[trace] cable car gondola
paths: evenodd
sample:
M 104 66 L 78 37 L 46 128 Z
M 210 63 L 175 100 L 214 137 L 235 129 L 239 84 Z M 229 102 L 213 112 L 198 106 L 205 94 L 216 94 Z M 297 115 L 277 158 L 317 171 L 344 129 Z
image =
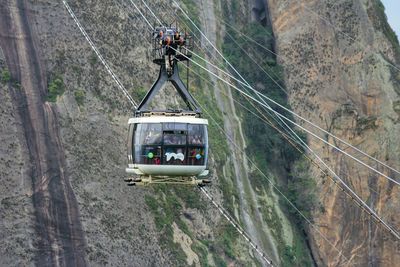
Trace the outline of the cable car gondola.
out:
M 136 175 L 136 178 L 127 178 L 128 185 L 145 185 L 155 183 L 184 184 L 191 184 L 204 185 L 210 180 L 199 178 L 208 175 L 207 163 L 208 155 L 208 138 L 207 129 L 208 121 L 202 117 L 202 112 L 182 81 L 179 76 L 178 61 L 186 60 L 190 56 L 185 49 L 190 45 L 190 37 L 186 34 L 182 34 L 174 27 L 156 27 L 153 33 L 153 45 L 154 63 L 160 65 L 160 70 L 158 78 L 139 105 L 136 110 L 133 117 L 128 120 L 129 131 L 127 144 L 128 150 L 128 164 L 127 173 Z M 149 107 L 149 103 L 154 97 L 168 82 L 172 84 L 186 104 L 187 110 L 154 110 Z M 186 56 L 177 55 L 175 51 L 179 51 Z

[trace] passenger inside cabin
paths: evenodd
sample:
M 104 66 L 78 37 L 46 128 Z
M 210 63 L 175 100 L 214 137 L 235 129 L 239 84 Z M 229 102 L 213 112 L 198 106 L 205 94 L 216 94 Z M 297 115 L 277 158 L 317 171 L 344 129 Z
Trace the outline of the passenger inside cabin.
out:
M 146 144 L 159 144 L 161 143 L 161 139 L 162 135 L 160 130 L 159 127 L 160 126 L 151 125 L 153 126 L 150 126 L 146 134 L 146 136 L 144 142 Z
M 172 136 L 170 135 L 166 135 L 168 134 L 164 135 L 164 145 L 171 145 L 173 141 L 172 140 Z
M 200 136 L 196 135 L 192 138 L 191 143 L 192 144 L 202 144 L 202 142 Z

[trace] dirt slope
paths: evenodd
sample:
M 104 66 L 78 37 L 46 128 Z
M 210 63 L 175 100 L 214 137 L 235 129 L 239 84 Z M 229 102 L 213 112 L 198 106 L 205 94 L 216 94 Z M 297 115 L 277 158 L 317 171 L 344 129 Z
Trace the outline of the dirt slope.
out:
M 19 114 L 24 131 L 23 138 L 20 142 L 26 144 L 26 150 L 22 153 L 29 155 L 30 167 L 25 174 L 31 180 L 32 188 L 31 195 L 33 203 L 35 221 L 34 225 L 38 238 L 34 242 L 34 249 L 36 253 L 35 263 L 39 266 L 86 266 L 85 255 L 85 240 L 82 232 L 76 200 L 71 188 L 65 168 L 65 160 L 59 136 L 57 113 L 51 105 L 45 101 L 45 97 L 47 89 L 47 79 L 41 59 L 40 52 L 31 19 L 32 14 L 29 6 L 23 0 L 18 1 L 9 1 L 0 7 L 0 44 L 5 56 L 6 63 L 12 75 L 13 80 L 20 85 L 19 89 L 11 89 L 13 105 L 19 106 Z

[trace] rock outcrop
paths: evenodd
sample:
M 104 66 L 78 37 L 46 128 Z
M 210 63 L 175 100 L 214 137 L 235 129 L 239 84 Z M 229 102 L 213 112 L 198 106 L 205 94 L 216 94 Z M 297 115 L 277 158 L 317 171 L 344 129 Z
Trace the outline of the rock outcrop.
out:
M 387 164 L 397 169 L 400 165 L 399 106 L 400 80 L 398 44 L 392 39 L 379 1 L 372 0 L 314 1 L 284 1 L 268 0 L 279 61 L 284 66 L 286 87 L 289 91 L 289 101 L 294 111 Z M 400 260 L 400 252 L 399 243 L 380 225 L 363 212 L 330 181 L 315 168 L 310 171 L 319 184 L 319 194 L 324 211 L 315 214 L 315 225 L 327 240 L 317 232 L 309 228 L 314 257 L 321 266 L 396 266 Z M 312 149 L 318 153 L 350 187 L 388 223 L 396 229 L 400 229 L 399 211 L 400 191 L 398 186 L 309 136 L 308 140 Z M 364 157 L 360 158 L 389 176 L 399 179 L 399 175 Z M 354 155 L 360 155 L 331 138 L 323 137 Z
M 42 0 L 38 1 L 10 0 L 0 6 L 0 179 L 0 265 L 77 266 L 166 266 L 207 265 L 252 266 L 265 264 L 213 206 L 194 189 L 161 187 L 147 188 L 129 188 L 124 183 L 126 124 L 132 108 L 90 48 L 61 1 Z M 398 48 L 383 19 L 378 0 L 302 1 L 258 0 L 241 1 L 186 0 L 181 3 L 221 51 L 227 31 L 222 18 L 244 28 L 255 21 L 264 27 L 274 27 L 275 45 L 268 36 L 268 48 L 276 47 L 279 62 L 283 65 L 286 85 L 293 110 L 377 158 L 395 167 L 400 165 L 400 96 L 400 77 Z M 236 151 L 245 151 L 250 141 L 244 126 L 242 109 L 234 101 L 235 93 L 216 79 L 208 78 L 209 84 L 192 74 L 190 89 L 216 120 L 209 125 L 211 148 L 210 166 L 213 183 L 210 192 L 252 236 L 254 242 L 278 264 L 291 264 L 309 263 L 311 259 L 303 233 L 293 221 L 279 194 L 258 173 L 250 158 Z M 317 180 L 321 211 L 312 214 L 318 231 L 308 228 L 307 233 L 314 261 L 321 266 L 395 266 L 400 260 L 399 246 L 388 233 L 355 205 L 328 179 L 313 168 L 309 173 Z M 98 48 L 135 100 L 139 101 L 157 76 L 157 69 L 151 62 L 147 45 L 141 34 L 147 36 L 148 26 L 128 1 L 88 1 L 70 0 L 70 5 Z M 370 205 L 391 225 L 400 229 L 400 193 L 398 187 L 309 137 L 309 144 Z M 164 1 L 145 1 L 168 23 L 175 21 L 178 9 Z M 286 165 L 269 174 L 279 187 L 287 181 Z M 204 39 L 200 38 L 206 57 L 219 65 L 224 65 Z M 397 175 L 380 166 L 379 170 L 393 177 Z M 149 12 L 144 12 L 150 23 L 157 23 Z M 265 89 L 267 85 L 258 83 L 257 87 Z M 227 138 L 233 139 L 237 145 L 230 144 Z M 147 8 L 139 2 L 139 6 L 143 11 Z M 162 97 L 155 100 L 167 104 Z M 227 136 L 218 127 L 223 126 Z

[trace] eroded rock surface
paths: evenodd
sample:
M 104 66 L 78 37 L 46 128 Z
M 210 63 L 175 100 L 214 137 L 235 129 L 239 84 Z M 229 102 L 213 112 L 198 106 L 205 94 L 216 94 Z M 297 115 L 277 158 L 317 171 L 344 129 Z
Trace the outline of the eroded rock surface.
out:
M 289 90 L 289 100 L 294 111 L 387 164 L 398 169 L 400 162 L 399 132 L 400 128 L 398 108 L 399 94 L 399 69 L 392 65 L 399 65 L 398 48 L 392 44 L 380 26 L 384 23 L 376 8 L 377 1 L 282 1 L 268 0 L 280 63 L 284 64 L 286 85 Z M 312 174 L 318 180 L 324 212 L 316 214 L 315 222 L 318 228 L 327 238 L 331 244 L 315 231 L 310 231 L 313 252 L 320 265 L 338 266 L 343 264 L 347 266 L 394 266 L 398 264 L 400 257 L 399 243 L 379 225 L 352 203 L 329 179 L 321 178 L 318 169 L 313 169 Z M 400 230 L 399 211 L 400 192 L 398 187 L 327 146 L 319 143 L 309 136 L 311 146 L 355 191 L 391 225 Z M 394 173 L 363 157 L 361 158 L 391 177 L 400 178 Z M 347 147 L 346 151 L 355 153 Z M 345 257 L 340 256 L 339 250 Z

